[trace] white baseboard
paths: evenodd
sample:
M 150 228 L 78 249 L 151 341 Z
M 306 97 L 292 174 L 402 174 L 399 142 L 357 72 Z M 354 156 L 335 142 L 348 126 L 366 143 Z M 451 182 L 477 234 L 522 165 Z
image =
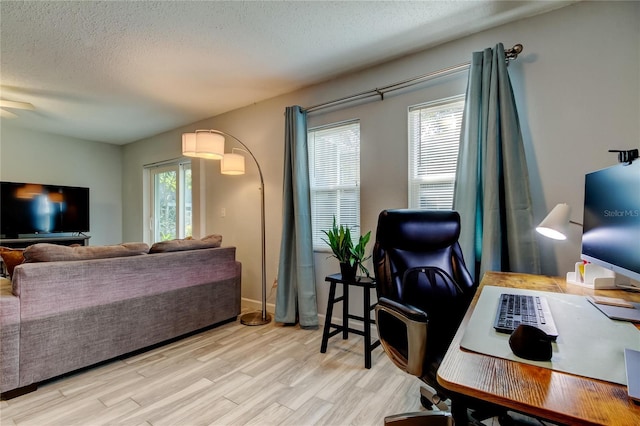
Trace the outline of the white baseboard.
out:
M 260 301 L 252 299 L 242 298 L 241 301 L 241 308 L 242 312 L 260 311 L 262 309 Z M 349 327 L 362 331 L 364 330 L 362 322 L 353 320 L 349 320 Z M 267 302 L 266 307 L 268 313 L 275 315 L 275 304 Z M 319 326 L 323 327 L 325 322 L 326 316 L 324 313 L 318 313 Z M 342 324 L 342 318 L 333 316 L 332 323 L 337 324 Z M 375 325 L 372 325 L 372 334 L 377 332 L 375 330 Z
M 241 298 L 241 311 L 243 312 L 260 311 L 262 308 L 261 302 L 257 300 L 245 298 Z M 271 303 L 267 303 L 266 306 L 267 312 L 274 314 L 275 312 L 275 304 Z

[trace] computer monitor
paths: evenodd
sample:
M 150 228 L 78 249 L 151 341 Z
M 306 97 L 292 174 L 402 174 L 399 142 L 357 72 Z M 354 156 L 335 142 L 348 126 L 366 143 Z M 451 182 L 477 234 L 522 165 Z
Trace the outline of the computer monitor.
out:
M 631 283 L 640 289 L 640 159 L 630 164 L 621 164 L 587 174 L 585 178 L 585 190 L 582 247 L 582 259 L 607 269 L 636 281 Z

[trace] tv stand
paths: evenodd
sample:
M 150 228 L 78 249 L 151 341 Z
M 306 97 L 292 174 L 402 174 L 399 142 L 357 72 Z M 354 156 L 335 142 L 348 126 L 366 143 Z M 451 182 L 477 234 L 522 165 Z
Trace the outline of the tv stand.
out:
M 74 236 L 40 236 L 17 238 L 12 238 L 0 239 L 0 246 L 3 246 L 13 248 L 25 248 L 32 244 L 41 243 L 48 243 L 62 245 L 68 245 L 79 244 L 85 246 L 89 245 L 90 236 L 81 234 Z

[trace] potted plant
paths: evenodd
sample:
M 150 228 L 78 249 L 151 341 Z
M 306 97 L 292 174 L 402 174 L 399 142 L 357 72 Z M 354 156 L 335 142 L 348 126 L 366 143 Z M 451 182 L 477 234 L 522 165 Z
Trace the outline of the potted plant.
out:
M 322 239 L 328 244 L 332 251 L 333 255 L 340 263 L 342 279 L 354 281 L 358 267 L 362 273 L 369 277 L 369 270 L 362 264 L 371 256 L 366 256 L 365 250 L 370 238 L 371 230 L 364 235 L 359 237 L 358 242 L 354 247 L 350 228 L 343 225 L 337 226 L 334 215 L 332 228 L 328 231 L 323 230 L 328 239 Z

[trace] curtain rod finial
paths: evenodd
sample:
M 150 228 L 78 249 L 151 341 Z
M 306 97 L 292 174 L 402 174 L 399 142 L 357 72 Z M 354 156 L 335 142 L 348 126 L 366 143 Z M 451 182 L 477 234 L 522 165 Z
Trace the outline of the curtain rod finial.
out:
M 511 60 L 515 60 L 518 56 L 523 50 L 523 45 L 521 44 L 516 44 L 510 49 L 505 50 L 505 54 L 507 65 L 508 65 Z
M 516 59 L 519 54 L 523 51 L 523 45 L 521 44 L 515 44 L 511 49 L 507 49 L 505 52 L 505 56 L 509 59 Z

